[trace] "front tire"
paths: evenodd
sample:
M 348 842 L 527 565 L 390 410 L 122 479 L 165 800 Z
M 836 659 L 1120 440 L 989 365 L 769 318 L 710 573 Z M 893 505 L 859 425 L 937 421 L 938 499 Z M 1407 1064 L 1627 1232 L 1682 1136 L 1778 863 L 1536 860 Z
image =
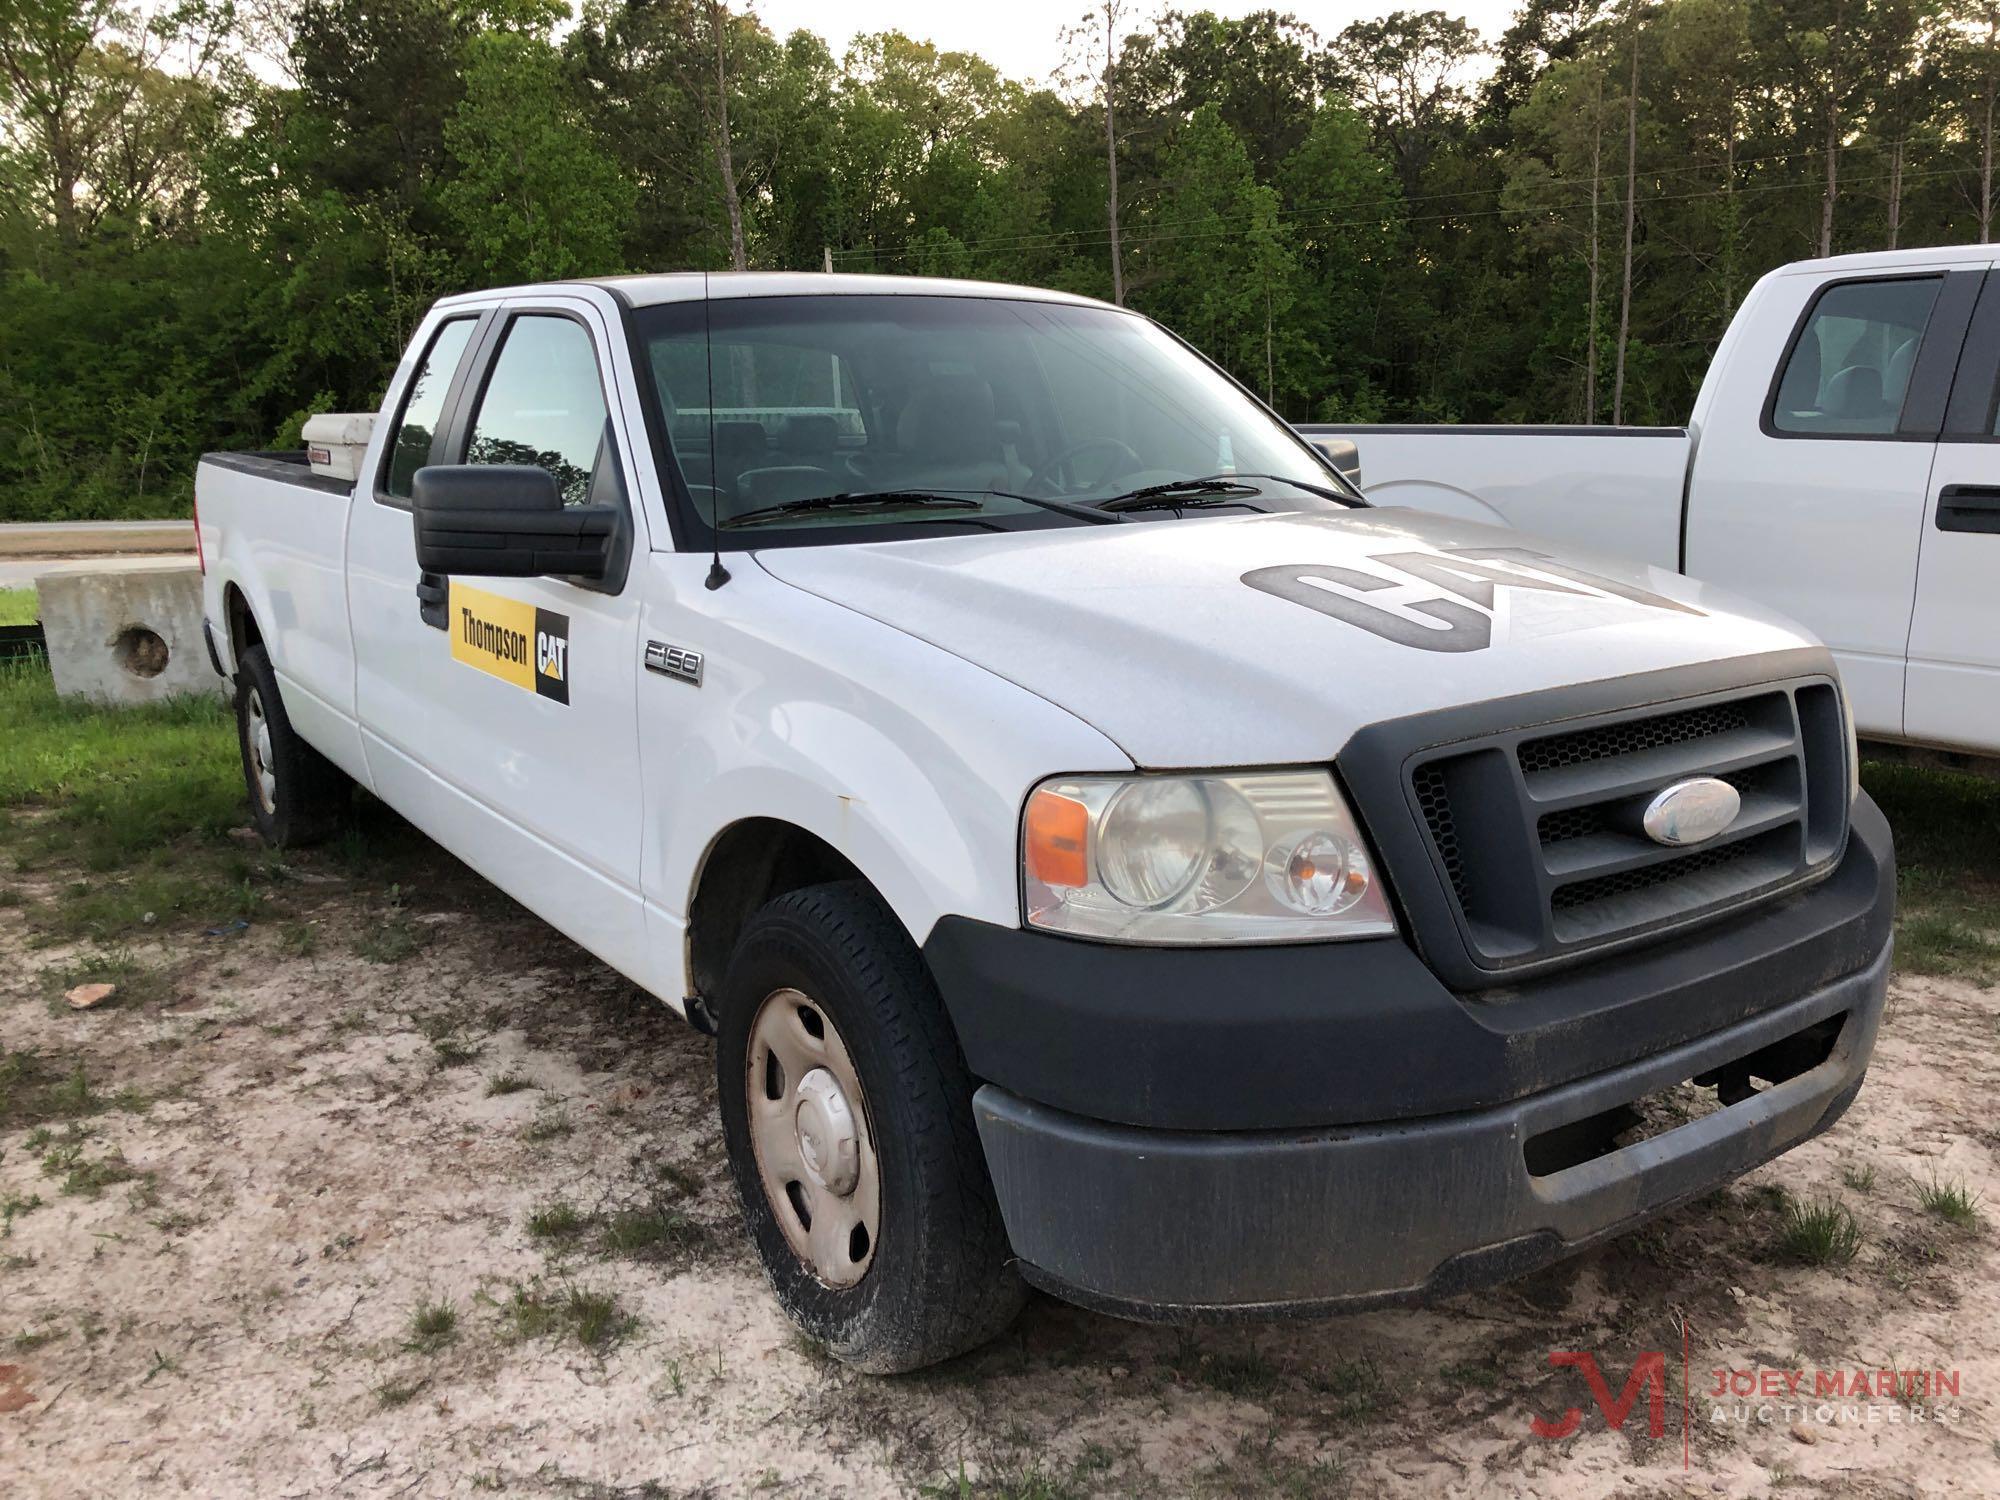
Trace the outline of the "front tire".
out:
M 290 723 L 268 655 L 260 642 L 240 653 L 236 678 L 235 707 L 243 767 L 254 826 L 267 843 L 280 848 L 301 846 L 322 840 L 334 830 L 349 802 L 351 784 L 344 774 L 296 734 Z
M 779 1301 L 796 1324 L 848 1365 L 877 1374 L 915 1370 L 978 1346 L 1008 1326 L 1024 1300 L 971 1113 L 972 1082 L 928 971 L 902 927 L 863 883 L 845 882 L 801 889 L 771 901 L 746 924 L 722 985 L 716 1062 L 727 1152 L 748 1227 Z

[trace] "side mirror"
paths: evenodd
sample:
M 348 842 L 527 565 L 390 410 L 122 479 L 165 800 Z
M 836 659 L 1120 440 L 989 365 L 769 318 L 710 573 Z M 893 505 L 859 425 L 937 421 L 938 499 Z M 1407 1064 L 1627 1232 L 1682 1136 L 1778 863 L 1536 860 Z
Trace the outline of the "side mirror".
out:
M 1314 436 L 1307 439 L 1334 468 L 1346 478 L 1357 490 L 1361 488 L 1361 462 L 1357 444 L 1352 439 Z
M 617 529 L 618 510 L 609 506 L 565 507 L 552 473 L 536 465 L 430 465 L 415 472 L 411 489 L 417 563 L 423 571 L 451 575 L 506 577 L 559 576 L 602 580 L 609 570 L 610 544 Z

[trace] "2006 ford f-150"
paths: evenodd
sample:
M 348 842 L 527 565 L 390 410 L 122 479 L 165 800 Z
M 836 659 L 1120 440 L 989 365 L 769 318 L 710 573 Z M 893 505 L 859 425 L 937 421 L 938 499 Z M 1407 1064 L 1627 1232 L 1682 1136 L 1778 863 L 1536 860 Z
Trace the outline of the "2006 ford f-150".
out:
M 379 418 L 318 423 L 306 455 L 210 455 L 197 482 L 212 650 L 234 689 L 255 818 L 280 843 L 324 829 L 349 780 L 365 785 L 499 886 L 717 1037 L 721 1128 L 751 1235 L 787 1312 L 862 1368 L 908 1369 L 970 1347 L 1007 1323 L 1028 1284 L 1122 1315 L 1184 1319 L 1410 1300 L 1529 1270 L 1706 1190 L 1830 1126 L 1859 1090 L 1884 1002 L 1894 877 L 1888 829 L 1864 795 L 1833 660 L 1798 628 L 1671 571 L 1559 552 L 1510 531 L 1363 503 L 1329 464 L 1217 369 L 1143 317 L 1060 293 L 913 279 L 691 274 L 521 288 L 445 299 L 420 327 Z M 1706 1106 L 1656 1108 L 1679 1089 Z

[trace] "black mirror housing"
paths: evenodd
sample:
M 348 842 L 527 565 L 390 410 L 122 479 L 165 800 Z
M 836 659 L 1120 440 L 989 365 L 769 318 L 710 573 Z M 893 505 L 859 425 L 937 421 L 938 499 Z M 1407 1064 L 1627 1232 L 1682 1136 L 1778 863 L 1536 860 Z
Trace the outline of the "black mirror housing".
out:
M 1329 436 L 1310 436 L 1308 440 L 1330 464 L 1358 490 L 1361 486 L 1361 464 L 1358 446 L 1353 440 Z
M 411 487 L 417 563 L 426 572 L 453 575 L 501 577 L 556 576 L 603 580 L 609 572 L 611 544 L 618 527 L 618 510 L 609 506 L 565 507 L 553 474 L 536 465 L 430 465 L 416 471 Z

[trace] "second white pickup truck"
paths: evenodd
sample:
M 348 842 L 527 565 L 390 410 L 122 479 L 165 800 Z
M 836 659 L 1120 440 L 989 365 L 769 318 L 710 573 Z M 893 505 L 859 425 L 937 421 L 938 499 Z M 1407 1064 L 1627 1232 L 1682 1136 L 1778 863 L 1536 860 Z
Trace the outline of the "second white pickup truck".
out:
M 1808 626 L 1834 650 L 1862 734 L 1876 749 L 1993 767 L 2000 754 L 2000 338 L 2000 283 L 1993 244 L 1844 256 L 1788 265 L 1762 278 L 1746 298 L 1716 352 L 1687 427 L 1304 426 L 1315 441 L 1351 440 L 1366 494 L 1374 501 L 1498 523 L 1682 572 L 1767 604 Z
M 518 288 L 445 299 L 422 324 L 377 420 L 315 427 L 315 455 L 209 455 L 196 483 L 215 665 L 232 681 L 256 823 L 280 844 L 324 830 L 358 781 L 523 904 L 717 1037 L 719 1125 L 750 1233 L 784 1308 L 842 1358 L 870 1370 L 905 1370 L 965 1350 L 1006 1325 L 1028 1284 L 1133 1317 L 1188 1319 L 1369 1306 L 1436 1295 L 1543 1265 L 1726 1181 L 1834 1124 L 1861 1086 L 1884 1003 L 1895 875 L 1887 825 L 1855 781 L 1856 760 L 1832 658 L 1799 627 L 1658 567 L 1561 552 L 1502 529 L 1365 504 L 1303 440 L 1204 359 L 1141 316 L 1056 292 L 898 278 L 693 274 Z

